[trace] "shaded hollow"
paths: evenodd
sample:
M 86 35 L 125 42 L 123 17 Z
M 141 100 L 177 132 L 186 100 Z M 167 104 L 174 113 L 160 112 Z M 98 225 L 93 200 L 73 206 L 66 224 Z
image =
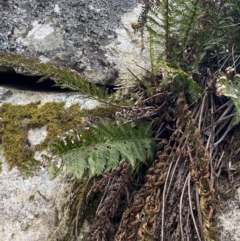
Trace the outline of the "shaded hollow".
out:
M 51 92 L 65 92 L 70 90 L 64 89 L 66 90 L 61 89 L 58 87 L 53 86 L 55 82 L 50 79 L 45 80 L 41 83 L 37 83 L 37 81 L 42 77 L 40 76 L 29 76 L 18 74 L 14 72 L 0 72 L 0 87 L 4 87 L 14 89 L 29 91 Z

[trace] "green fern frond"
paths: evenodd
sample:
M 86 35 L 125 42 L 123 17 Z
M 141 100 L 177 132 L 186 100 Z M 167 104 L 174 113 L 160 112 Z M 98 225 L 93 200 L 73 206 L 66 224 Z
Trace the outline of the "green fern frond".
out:
M 150 41 L 150 51 L 153 52 L 153 47 L 155 55 L 151 54 L 151 63 L 154 63 L 153 70 L 157 60 L 163 60 L 167 61 L 170 58 L 175 60 L 173 61 L 181 61 L 182 56 L 181 55 L 185 47 L 188 43 L 189 34 L 191 29 L 192 29 L 196 26 L 199 16 L 202 12 L 202 8 L 201 4 L 199 0 L 189 0 L 185 1 L 181 0 L 171 1 L 168 0 L 156 1 L 145 0 L 142 12 L 140 16 L 138 25 L 142 28 L 146 26 L 150 36 L 149 43 Z M 177 41 L 175 38 L 177 35 Z M 181 48 L 181 50 L 177 49 Z M 176 52 L 175 54 L 173 50 Z
M 39 81 L 42 81 L 47 78 L 53 79 L 56 84 L 54 85 L 63 88 L 67 88 L 72 90 L 77 91 L 83 94 L 96 99 L 103 100 L 108 97 L 107 91 L 105 91 L 94 84 L 87 81 L 85 78 L 75 71 L 65 68 L 56 68 L 53 64 L 49 63 L 41 63 L 36 59 L 27 59 L 20 55 L 16 55 L 8 53 L 2 52 L 0 54 L 0 66 L 10 67 L 15 68 L 22 68 L 26 71 L 30 73 L 38 76 L 42 76 Z
M 155 66 L 156 59 L 155 54 L 154 43 L 153 45 L 154 39 L 154 34 L 155 34 L 154 32 L 150 30 L 150 27 L 148 30 L 149 32 L 149 42 L 150 40 L 149 45 L 150 60 L 151 64 L 152 72 L 155 74 L 156 71 Z M 148 28 L 148 26 L 146 27 Z
M 142 10 L 139 16 L 138 20 L 137 29 L 135 30 L 143 30 L 144 27 L 147 22 L 148 14 L 149 16 L 149 11 L 151 11 L 151 9 L 155 9 L 157 8 L 156 5 L 156 1 L 154 2 L 147 0 L 145 0 L 143 5 L 142 6 Z M 160 6 L 160 3 L 159 4 Z
M 139 125 L 137 129 L 130 124 L 125 124 L 121 123 L 117 126 L 109 122 L 103 122 L 101 125 L 92 127 L 90 130 L 85 132 L 80 135 L 82 141 L 79 140 L 79 136 L 71 137 L 67 139 L 71 141 L 59 140 L 53 152 L 54 154 L 58 153 L 61 157 L 62 161 L 61 166 L 57 168 L 54 161 L 51 162 L 50 171 L 59 171 L 59 169 L 64 170 L 68 173 L 74 173 L 77 178 L 81 178 L 85 172 L 90 178 L 99 174 L 113 170 L 123 161 L 128 160 L 135 169 L 138 163 L 145 163 L 153 158 L 154 148 L 154 142 L 151 135 L 152 135 L 150 126 L 146 127 L 146 125 Z
M 191 76 L 179 68 L 178 66 L 174 65 L 171 66 L 169 63 L 164 62 L 160 62 L 158 66 L 159 70 L 161 71 L 163 75 L 163 79 L 162 83 L 163 85 L 170 84 L 171 90 L 173 96 L 177 96 L 178 95 L 180 90 L 184 90 L 185 92 L 189 94 L 190 100 L 190 101 L 194 101 L 200 97 L 204 90 L 195 82 Z

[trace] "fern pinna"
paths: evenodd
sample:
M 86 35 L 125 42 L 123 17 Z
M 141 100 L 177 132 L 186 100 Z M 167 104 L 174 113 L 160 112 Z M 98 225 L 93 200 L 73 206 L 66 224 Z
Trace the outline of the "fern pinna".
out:
M 126 124 L 120 123 L 119 125 L 115 125 L 109 122 L 103 122 L 98 126 L 94 126 L 89 130 L 84 132 L 80 135 L 74 132 L 72 135 L 68 135 L 66 139 L 57 142 L 54 148 L 54 153 L 61 156 L 61 164 L 57 163 L 53 160 L 49 169 L 51 174 L 56 174 L 63 170 L 68 173 L 74 173 L 77 178 L 81 178 L 86 173 L 90 178 L 99 174 L 110 171 L 119 166 L 119 164 L 127 160 L 129 161 L 133 168 L 137 167 L 138 163 L 145 163 L 153 158 L 154 148 L 154 143 L 150 126 L 148 126 L 141 124 L 137 128 L 133 128 L 131 124 Z

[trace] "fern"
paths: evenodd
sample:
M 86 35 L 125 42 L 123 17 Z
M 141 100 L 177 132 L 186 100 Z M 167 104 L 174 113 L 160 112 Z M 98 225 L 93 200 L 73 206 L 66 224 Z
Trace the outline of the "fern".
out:
M 78 73 L 76 71 L 65 68 L 56 68 L 53 64 L 49 63 L 41 63 L 36 59 L 27 59 L 20 55 L 16 55 L 8 53 L 2 52 L 0 54 L 0 65 L 7 67 L 18 68 L 22 68 L 26 71 L 32 74 L 39 76 L 44 76 L 39 79 L 39 82 L 43 81 L 48 78 L 54 80 L 56 86 L 63 88 L 67 88 L 81 93 L 95 99 L 102 100 L 106 99 L 108 96 L 107 92 L 92 83 L 90 83 Z
M 171 1 L 167 0 L 157 1 L 144 0 L 145 4 L 139 19 L 139 27 L 147 26 L 146 28 L 149 33 L 150 57 L 152 72 L 154 76 L 162 72 L 163 78 L 163 84 L 170 83 L 170 88 L 173 96 L 175 97 L 179 94 L 179 89 L 184 90 L 188 93 L 191 101 L 196 100 L 204 90 L 194 81 L 191 75 L 181 69 L 179 66 L 183 66 L 184 61 L 184 53 L 187 47 L 191 29 L 197 24 L 197 21 L 202 9 L 199 0 L 191 0 L 185 1 L 181 0 Z M 171 68 L 169 61 L 173 63 Z
M 93 126 L 90 130 L 83 133 L 80 136 L 75 134 L 69 136 L 64 140 L 59 140 L 56 144 L 52 152 L 61 156 L 62 162 L 59 168 L 53 160 L 49 169 L 52 175 L 62 172 L 58 170 L 63 170 L 68 173 L 74 173 L 78 179 L 80 178 L 86 173 L 90 178 L 99 174 L 113 170 L 123 161 L 128 160 L 131 164 L 133 168 L 136 168 L 139 163 L 144 163 L 153 158 L 154 148 L 154 142 L 151 135 L 151 128 L 140 124 L 137 129 L 134 129 L 131 124 L 125 124 L 121 123 L 117 126 L 109 122 L 102 122 L 102 124 L 98 126 Z
M 167 0 L 157 1 L 144 0 L 144 6 L 139 18 L 139 28 L 143 28 L 145 25 L 150 35 L 150 51 L 151 63 L 153 63 L 152 67 L 154 70 L 154 65 L 160 60 L 169 61 L 167 60 L 181 61 L 183 58 L 178 56 L 182 55 L 188 43 L 189 36 L 190 34 L 190 30 L 194 28 L 197 23 L 198 18 L 202 12 L 202 7 L 198 0 L 191 0 L 185 1 L 181 0 L 171 1 Z M 153 56 L 153 47 L 155 53 Z M 157 55 L 157 58 L 154 57 Z
M 162 85 L 170 84 L 171 91 L 173 96 L 176 97 L 179 93 L 180 90 L 184 90 L 189 96 L 191 101 L 194 101 L 198 99 L 203 92 L 204 90 L 195 82 L 191 76 L 182 70 L 177 66 L 175 65 L 171 65 L 165 62 L 160 62 L 157 67 L 161 70 L 163 77 Z
M 239 72 L 240 70 L 239 65 L 240 43 L 239 45 L 240 31 L 239 19 L 240 17 L 240 2 L 236 0 L 228 0 L 219 2 L 215 1 L 206 1 L 205 10 L 204 14 L 199 18 L 199 25 L 201 28 L 195 36 L 198 40 L 199 52 L 206 52 L 204 60 L 209 63 L 211 59 L 213 63 L 214 71 L 217 69 L 223 69 L 228 66 L 238 66 L 236 70 Z

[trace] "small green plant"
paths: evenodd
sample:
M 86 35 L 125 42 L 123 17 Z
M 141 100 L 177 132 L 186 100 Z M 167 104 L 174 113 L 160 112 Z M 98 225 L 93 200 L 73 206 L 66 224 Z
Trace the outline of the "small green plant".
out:
M 61 163 L 57 163 L 52 161 L 49 170 L 51 174 L 55 174 L 63 170 L 68 173 L 74 173 L 78 179 L 80 178 L 85 174 L 90 177 L 96 176 L 104 172 L 108 172 L 115 169 L 123 162 L 127 160 L 131 163 L 132 167 L 135 168 L 141 163 L 147 164 L 147 160 L 152 160 L 154 153 L 154 143 L 150 126 L 146 126 L 141 124 L 135 129 L 131 124 L 126 124 L 120 123 L 119 125 L 115 125 L 110 122 L 103 121 L 100 125 L 91 127 L 90 130 L 80 133 L 74 132 L 62 140 L 57 141 L 52 151 L 56 154 L 61 157 Z
M 150 56 L 151 66 L 153 75 L 157 75 L 162 74 L 163 78 L 162 83 L 170 83 L 172 95 L 176 98 L 178 95 L 179 91 L 184 89 L 189 95 L 190 101 L 194 101 L 200 97 L 203 92 L 203 90 L 192 76 L 193 72 L 189 72 L 189 67 L 189 63 L 185 65 L 186 59 L 186 52 L 192 40 L 191 37 L 192 31 L 197 24 L 198 18 L 202 11 L 200 0 L 192 0 L 184 1 L 180 0 L 174 1 L 165 0 L 161 1 L 153 1 L 145 0 L 143 9 L 135 29 L 140 29 L 142 32 L 145 26 L 149 34 Z M 197 69 L 196 65 L 190 66 L 190 68 Z M 188 65 L 187 69 L 182 67 Z
M 197 20 L 202 11 L 201 5 L 199 0 L 191 0 L 185 1 L 181 0 L 173 1 L 166 0 L 158 1 L 153 1 L 145 0 L 142 12 L 139 18 L 137 28 L 142 30 L 145 26 L 150 36 L 150 54 L 151 58 L 152 72 L 154 73 L 158 71 L 157 64 L 160 61 L 170 61 L 175 63 L 179 63 L 182 59 L 184 51 L 187 47 L 191 32 L 197 24 Z
M 179 66 L 165 62 L 164 63 L 163 61 L 158 63 L 158 69 L 162 74 L 162 84 L 165 85 L 170 84 L 171 94 L 174 98 L 175 100 L 179 93 L 179 91 L 184 90 L 186 94 L 188 94 L 189 99 L 192 103 L 192 101 L 196 101 L 201 95 L 204 91 L 197 83 L 192 77 L 192 76 L 182 70 Z

